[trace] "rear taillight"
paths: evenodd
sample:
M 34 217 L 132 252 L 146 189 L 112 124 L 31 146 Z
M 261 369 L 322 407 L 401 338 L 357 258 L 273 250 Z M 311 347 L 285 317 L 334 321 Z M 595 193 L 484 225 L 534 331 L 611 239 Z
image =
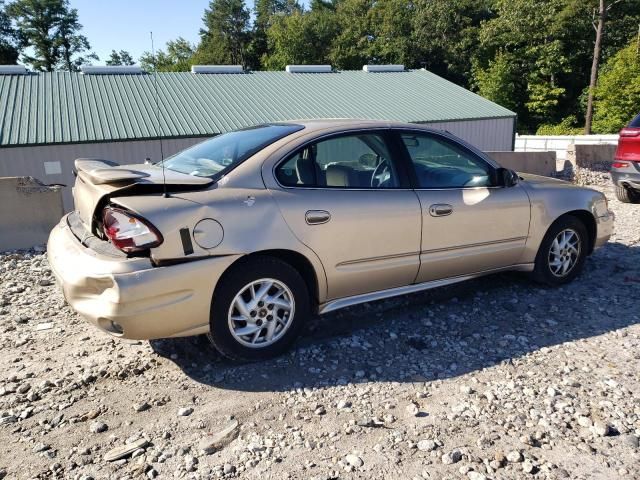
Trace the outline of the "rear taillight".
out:
M 159 245 L 163 242 L 163 238 L 159 231 L 146 220 L 128 211 L 122 209 L 111 207 L 106 207 L 103 211 L 103 231 L 112 244 L 121 250 L 127 253 L 133 253 L 142 251 Z
M 622 137 L 636 137 L 640 136 L 640 128 L 623 128 L 618 134 Z
M 625 162 L 614 161 L 612 164 L 612 167 L 615 168 L 625 168 L 629 166 L 629 163 Z

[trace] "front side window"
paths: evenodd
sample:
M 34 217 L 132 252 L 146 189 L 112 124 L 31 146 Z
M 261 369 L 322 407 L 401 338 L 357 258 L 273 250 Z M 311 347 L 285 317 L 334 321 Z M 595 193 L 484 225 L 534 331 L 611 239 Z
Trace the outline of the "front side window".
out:
M 403 133 L 401 137 L 412 161 L 416 173 L 419 188 L 454 188 L 487 187 L 491 186 L 492 170 L 491 166 L 470 152 L 454 143 L 435 135 Z
M 276 177 L 283 186 L 339 188 L 354 188 L 379 189 L 398 188 L 400 184 L 395 166 L 383 137 L 376 134 L 353 134 L 323 140 L 305 147 L 290 157 L 276 168 Z
M 271 124 L 252 127 L 227 133 L 217 136 L 180 152 L 164 161 L 164 166 L 168 169 L 195 176 L 218 178 L 262 149 L 280 139 L 304 128 L 300 125 L 288 124 Z M 156 166 L 161 166 L 163 162 L 159 162 Z

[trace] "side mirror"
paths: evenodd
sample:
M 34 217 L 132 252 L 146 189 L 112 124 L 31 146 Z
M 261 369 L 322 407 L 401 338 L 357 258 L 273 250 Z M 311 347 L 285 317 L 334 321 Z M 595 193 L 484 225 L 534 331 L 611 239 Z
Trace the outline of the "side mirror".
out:
M 506 168 L 501 167 L 496 170 L 496 178 L 498 186 L 507 187 L 511 187 L 517 184 L 519 180 L 518 174 L 514 171 Z

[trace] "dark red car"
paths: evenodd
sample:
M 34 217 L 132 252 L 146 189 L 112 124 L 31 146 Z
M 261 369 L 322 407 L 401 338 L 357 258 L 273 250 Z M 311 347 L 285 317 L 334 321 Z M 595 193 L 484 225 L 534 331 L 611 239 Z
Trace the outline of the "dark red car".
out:
M 640 203 L 640 114 L 631 121 L 629 125 L 620 131 L 619 141 L 611 171 L 611 176 L 616 189 L 616 196 L 621 202 L 628 203 Z

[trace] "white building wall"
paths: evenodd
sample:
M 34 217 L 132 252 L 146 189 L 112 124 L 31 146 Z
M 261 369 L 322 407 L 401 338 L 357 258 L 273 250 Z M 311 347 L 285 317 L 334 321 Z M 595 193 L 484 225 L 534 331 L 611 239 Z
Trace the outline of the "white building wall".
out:
M 67 186 L 63 188 L 63 197 L 65 210 L 70 211 L 73 207 L 71 188 L 75 181 L 72 171 L 75 159 L 80 158 L 97 158 L 110 160 L 123 164 L 143 163 L 147 157 L 154 162 L 161 160 L 160 145 L 160 140 L 150 140 L 146 141 L 136 141 L 38 146 L 22 147 L 0 148 L 0 177 L 25 176 L 32 176 L 47 184 L 62 184 Z M 204 140 L 203 137 L 180 139 L 167 139 L 162 141 L 162 148 L 165 157 Z
M 515 118 L 500 118 L 498 119 L 488 119 L 431 123 L 427 123 L 428 126 L 437 129 L 445 130 L 459 137 L 483 151 L 513 151 L 513 144 L 514 126 Z

